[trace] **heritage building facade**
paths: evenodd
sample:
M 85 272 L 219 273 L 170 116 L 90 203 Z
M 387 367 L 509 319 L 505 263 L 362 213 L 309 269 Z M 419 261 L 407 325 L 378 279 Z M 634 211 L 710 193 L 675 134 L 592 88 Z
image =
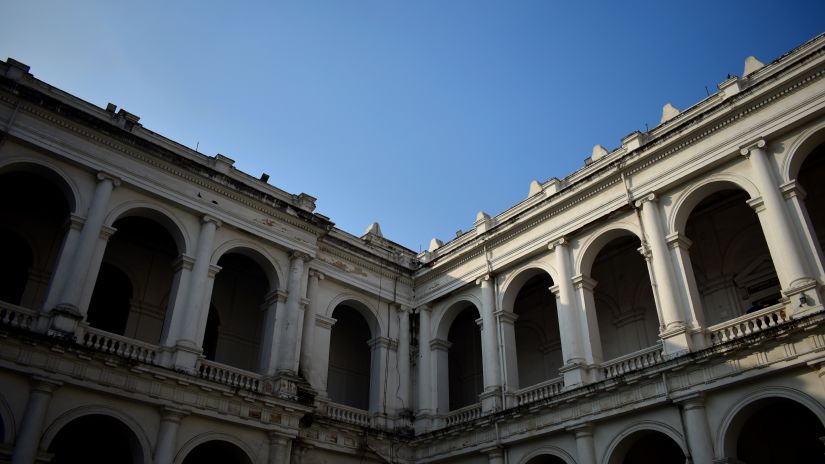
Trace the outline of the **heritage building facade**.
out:
M 528 198 L 495 217 L 480 212 L 470 230 L 417 254 L 383 237 L 376 224 L 359 238 L 336 228 L 329 218 L 313 212 L 316 200 L 308 194 L 290 194 L 235 169 L 227 156 L 208 157 L 143 128 L 137 116 L 116 107 L 99 108 L 34 78 L 26 65 L 11 59 L 0 65 L 0 441 L 0 460 L 14 462 L 244 463 L 433 462 L 538 464 L 822 462 L 825 457 L 825 316 L 823 312 L 825 199 L 825 36 L 820 36 L 767 65 L 749 57 L 743 75 L 721 82 L 718 92 L 682 112 L 666 104 L 661 124 L 645 133 L 633 132 L 612 152 L 597 145 L 584 167 L 568 176 L 530 185 Z

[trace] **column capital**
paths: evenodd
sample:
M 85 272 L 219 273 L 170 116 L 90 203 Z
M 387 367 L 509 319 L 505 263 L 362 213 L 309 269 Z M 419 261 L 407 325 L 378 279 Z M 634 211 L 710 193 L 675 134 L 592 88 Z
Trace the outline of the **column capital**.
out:
M 394 308 L 396 312 L 400 314 L 401 315 L 411 312 L 411 308 L 409 306 L 403 305 L 401 303 L 393 302 L 395 303 L 390 303 L 390 306 Z
M 651 261 L 652 255 L 652 251 L 649 246 L 648 246 L 644 243 L 642 243 L 642 244 L 637 250 L 640 254 L 645 260 L 646 261 Z
M 81 230 L 86 220 L 86 218 L 73 213 L 70 213 L 68 221 L 69 228 L 79 231 Z
M 58 388 L 63 385 L 63 382 L 58 381 L 35 375 L 31 377 L 31 390 L 46 393 L 50 395 Z
M 482 276 L 476 279 L 475 282 L 476 285 L 481 285 L 485 283 L 490 283 L 494 278 L 493 274 L 491 273 L 487 273 Z
M 790 199 L 797 196 L 800 200 L 805 200 L 807 193 L 798 182 L 795 178 L 792 180 L 779 186 L 785 200 Z
M 268 293 L 264 298 L 264 306 L 270 306 L 275 303 L 283 303 L 286 301 L 288 294 L 286 291 L 279 289 Z
M 332 328 L 337 321 L 337 320 L 333 318 L 320 315 L 315 315 L 315 323 L 317 327 L 324 328 L 328 330 Z
M 387 349 L 393 347 L 394 344 L 397 348 L 397 342 L 393 343 L 394 341 L 389 338 L 381 336 L 379 336 L 369 340 L 367 343 L 369 347 L 373 350 L 382 348 Z
M 312 261 L 313 257 L 307 253 L 297 250 L 292 250 L 289 254 L 290 261 L 294 261 L 299 259 L 306 263 Z
M 752 208 L 757 214 L 765 210 L 764 199 L 760 196 L 749 199 L 745 203 Z
M 689 250 L 693 243 L 692 241 L 683 234 L 678 233 L 677 231 L 666 236 L 665 238 L 669 248 L 672 249 L 680 249 Z
M 593 424 L 588 422 L 589 423 L 583 423 L 571 426 L 566 428 L 567 431 L 574 433 L 576 438 L 584 437 L 588 436 L 592 436 L 594 428 Z
M 219 273 L 222 268 L 221 266 L 210 264 L 208 268 L 208 272 L 207 274 L 208 278 L 213 278 Z
M 704 408 L 704 403 L 705 397 L 704 393 L 694 393 L 686 395 L 672 398 L 672 401 L 676 404 L 681 406 L 687 409 Z
M 189 412 L 180 409 L 167 406 L 163 406 L 160 408 L 161 414 L 161 421 L 165 421 L 169 422 L 180 423 L 183 417 L 188 416 Z
M 100 238 L 104 240 L 108 241 L 111 236 L 117 231 L 117 229 L 113 227 L 105 225 L 104 224 L 101 228 L 100 233 Z
M 578 275 L 573 277 L 572 280 L 573 284 L 576 289 L 584 288 L 586 290 L 593 290 L 599 282 L 588 276 L 581 274 Z
M 118 177 L 102 171 L 101 171 L 96 174 L 97 180 L 102 182 L 107 180 L 112 182 L 113 187 L 117 187 L 121 185 L 122 180 Z
M 557 284 L 549 287 L 548 286 L 548 290 L 552 293 L 558 298 L 560 295 L 560 285 Z
M 194 265 L 195 259 L 192 257 L 185 254 L 181 254 L 173 261 L 172 266 L 174 272 L 178 272 L 183 269 L 191 271 Z
M 415 308 L 415 312 L 420 312 L 425 311 L 423 312 L 431 313 L 432 311 L 432 305 L 428 304 L 424 304 Z
M 315 269 L 310 269 L 309 272 L 309 277 L 312 278 L 316 278 L 319 280 L 324 280 L 325 278 L 325 274 Z
M 448 351 L 452 344 L 452 343 L 447 340 L 441 339 L 432 339 L 429 344 L 431 351 Z
M 654 193 L 650 192 L 652 193 L 650 193 L 639 198 L 634 202 L 634 204 L 636 208 L 640 208 L 646 203 L 653 203 L 657 201 L 658 200 L 658 196 Z
M 569 239 L 563 236 L 563 237 L 547 242 L 547 249 L 554 252 L 556 247 L 569 247 L 570 243 Z
M 494 314 L 500 322 L 505 323 L 513 324 L 520 317 L 512 312 L 503 310 L 499 310 L 494 312 Z
M 759 139 L 750 142 L 740 147 L 740 153 L 742 156 L 749 157 L 752 151 L 757 150 L 763 149 L 766 145 L 765 139 L 760 137 Z
M 222 221 L 210 215 L 203 215 L 201 219 L 201 223 L 204 224 L 211 223 L 215 224 L 216 228 L 222 226 Z

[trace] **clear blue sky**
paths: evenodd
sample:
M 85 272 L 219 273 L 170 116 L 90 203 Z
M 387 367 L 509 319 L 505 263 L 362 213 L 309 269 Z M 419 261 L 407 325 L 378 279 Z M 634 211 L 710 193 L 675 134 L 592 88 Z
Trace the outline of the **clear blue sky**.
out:
M 268 2 L 136 1 L 0 1 L 0 59 L 11 56 L 31 66 L 34 76 L 102 107 L 109 101 L 139 116 L 145 127 L 208 155 L 222 153 L 236 160 L 237 167 L 253 175 L 269 172 L 271 183 L 291 193 L 305 192 L 317 197 L 318 212 L 329 216 L 341 228 L 359 236 L 372 221 L 378 221 L 387 237 L 418 251 L 434 236 L 448 241 L 458 229 L 469 229 L 479 209 L 495 215 L 526 197 L 530 181 L 566 176 L 581 166 L 596 142 L 613 150 L 629 132 L 655 126 L 667 101 L 683 110 L 706 96 L 729 74 L 741 74 L 745 57 L 752 54 L 767 62 L 825 30 L 825 1 L 605 2 L 530 0 L 336 0 Z

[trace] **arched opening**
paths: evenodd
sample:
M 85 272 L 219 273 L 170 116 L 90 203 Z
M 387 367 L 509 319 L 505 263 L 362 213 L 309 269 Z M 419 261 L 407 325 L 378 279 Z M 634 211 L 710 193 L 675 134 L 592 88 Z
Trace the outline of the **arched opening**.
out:
M 174 264 L 179 253 L 176 242 L 165 227 L 153 219 L 140 216 L 128 216 L 117 220 L 112 226 L 117 230 L 109 239 L 91 299 L 87 320 L 92 327 L 108 331 L 106 327 L 94 325 L 102 321 L 119 321 L 122 315 L 109 313 L 118 311 L 118 307 L 107 307 L 99 304 L 115 301 L 120 305 L 126 296 L 112 294 L 111 279 L 115 279 L 121 290 L 131 287 L 132 293 L 125 325 L 115 333 L 151 343 L 159 341 L 166 314 L 166 308 L 174 279 Z M 103 273 L 114 268 L 120 270 L 117 277 L 108 276 Z M 96 302 L 94 307 L 91 302 Z
M 465 308 L 461 309 L 450 326 L 448 337 L 449 346 L 448 351 L 449 410 L 455 410 L 478 402 L 483 389 L 483 374 L 480 329 L 476 320 L 480 317 L 477 309 L 469 303 Z
M 97 286 L 99 286 L 99 290 L 93 294 L 87 315 L 87 321 L 93 327 L 113 333 L 121 334 L 125 333 L 131 308 L 131 302 L 133 295 L 133 288 L 129 277 L 117 267 L 108 263 L 102 263 L 98 276 Z
M 644 430 L 635 432 L 624 438 L 612 453 L 609 464 L 686 464 L 686 457 L 681 447 L 670 437 L 664 433 L 652 430 Z
M 693 242 L 689 250 L 691 263 L 702 303 L 706 324 L 710 326 L 778 303 L 781 296 L 779 283 L 766 241 L 756 214 L 746 202 L 749 197 L 744 191 L 736 189 L 724 189 L 708 195 L 689 214 L 684 233 Z
M 646 261 L 639 251 L 642 242 L 634 235 L 628 234 L 617 237 L 610 241 L 600 250 L 593 263 L 591 276 L 597 283 L 594 292 L 595 306 L 604 359 L 611 359 L 652 346 L 658 341 L 659 321 Z
M 15 233 L 5 229 L 0 231 L 0 244 L 2 242 L 4 262 L 0 269 L 0 300 L 16 305 L 20 305 L 29 279 L 29 273 L 33 263 L 32 251 L 28 243 Z
M 264 271 L 256 261 L 246 255 L 238 253 L 226 253 L 219 259 L 218 265 L 222 268 L 215 278 L 211 299 L 210 312 L 207 321 L 207 327 L 203 342 L 205 355 L 210 359 L 208 351 L 213 351 L 213 361 L 248 370 L 255 370 L 258 365 L 264 314 L 262 307 L 269 289 L 268 279 Z
M 372 359 L 371 350 L 369 343 L 372 337 L 370 328 L 367 322 L 360 312 L 348 303 L 341 303 L 334 310 L 331 317 L 336 320 L 331 330 L 330 343 L 330 350 L 327 383 L 327 391 L 333 402 L 365 410 L 370 410 L 370 380 Z
M 801 166 L 797 179 L 799 184 L 806 193 L 804 200 L 805 207 L 809 219 L 813 228 L 813 233 L 822 251 L 823 243 L 823 239 L 825 239 L 825 183 L 821 182 L 825 174 L 825 144 L 821 144 L 814 149 L 805 159 Z
M 562 458 L 552 455 L 546 454 L 544 455 L 536 456 L 532 458 L 524 464 L 567 464 Z
M 183 464 L 198 464 L 212 462 L 230 464 L 252 464 L 251 459 L 241 448 L 234 444 L 223 440 L 212 440 L 203 443 L 197 446 L 190 451 L 183 460 Z
M 43 303 L 57 258 L 68 228 L 70 205 L 63 191 L 48 178 L 35 172 L 15 171 L 0 174 L 0 197 L 7 200 L 0 203 L 0 255 L 4 260 L 0 277 L 0 300 L 13 304 L 36 309 Z
M 555 298 L 550 288 L 553 284 L 551 277 L 543 272 L 538 272 L 525 282 L 519 290 L 513 305 L 513 311 L 518 317 L 515 323 L 515 335 L 519 388 L 528 387 L 559 376 L 559 368 L 563 365 L 557 308 Z
M 77 463 L 96 464 L 123 463 L 142 464 L 144 460 L 143 450 L 137 438 L 130 428 L 115 418 L 106 415 L 96 414 L 91 414 L 73 420 L 64 426 L 56 435 L 48 448 L 48 452 L 54 455 L 50 462 L 54 464 L 72 464 Z
M 209 360 L 214 361 L 216 356 L 218 337 L 219 337 L 220 317 L 218 312 L 214 305 L 210 303 L 210 306 L 205 331 L 202 348 L 204 357 Z
M 728 434 L 726 448 L 727 457 L 734 457 L 740 462 L 752 464 L 811 463 L 825 463 L 825 446 L 822 441 L 825 437 L 825 427 L 815 414 L 802 404 L 786 398 L 769 398 L 754 402 L 739 412 L 732 422 Z

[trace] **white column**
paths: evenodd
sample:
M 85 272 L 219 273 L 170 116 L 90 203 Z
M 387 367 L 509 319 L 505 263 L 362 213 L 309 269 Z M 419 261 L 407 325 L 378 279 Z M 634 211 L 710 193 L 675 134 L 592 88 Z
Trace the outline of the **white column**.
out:
M 656 300 L 660 306 L 659 311 L 662 317 L 661 323 L 664 329 L 660 335 L 663 340 L 665 353 L 670 354 L 690 350 L 690 345 L 686 330 L 685 319 L 680 308 L 680 298 L 675 283 L 675 274 L 667 245 L 661 224 L 657 198 L 653 193 L 635 202 L 635 206 L 641 209 L 641 219 L 646 241 L 650 248 L 653 279 L 655 283 L 654 291 L 658 297 Z
M 262 331 L 262 335 L 261 352 L 259 358 L 259 372 L 265 375 L 272 376 L 276 373 L 276 367 L 279 343 L 278 336 L 280 332 L 280 327 L 283 323 L 284 313 L 284 306 L 287 296 L 285 292 L 277 290 L 267 295 L 263 304 L 264 317 Z
M 398 358 L 397 366 L 399 374 L 399 379 L 398 394 L 401 404 L 398 406 L 403 409 L 411 409 L 410 388 L 410 380 L 412 377 L 410 369 L 410 338 L 409 315 L 409 308 L 402 305 L 397 305 L 396 310 L 399 320 L 399 342 L 397 354 Z
M 808 213 L 807 207 L 804 201 L 807 194 L 799 183 L 794 179 L 780 186 L 780 189 L 790 209 L 789 213 L 792 219 L 795 218 L 795 229 L 799 230 L 799 234 L 803 249 L 803 255 L 809 258 L 808 263 L 808 269 L 813 269 L 819 281 L 825 281 L 825 255 L 824 255 Z
M 164 346 L 171 346 L 174 342 L 175 350 L 173 358 L 173 368 L 192 371 L 202 350 L 198 343 L 200 324 L 204 307 L 208 308 L 208 303 L 211 299 L 211 294 L 206 294 L 210 268 L 210 263 L 216 229 L 221 225 L 220 221 L 209 216 L 203 216 L 198 238 L 195 257 L 189 281 L 188 289 L 179 290 L 178 297 L 184 298 L 183 304 L 174 303 L 167 338 L 164 342 Z
M 482 450 L 482 452 L 487 454 L 488 458 L 488 464 L 504 464 L 504 450 L 498 446 L 496 447 Z
M 580 274 L 572 278 L 572 283 L 575 290 L 576 298 L 576 304 L 579 317 L 583 349 L 586 364 L 591 365 L 602 363 L 602 349 L 597 317 L 596 316 L 595 303 L 593 291 L 598 282 L 594 279 Z M 599 379 L 593 378 L 594 381 Z
M 567 429 L 574 433 L 577 450 L 577 464 L 596 464 L 596 458 L 592 424 L 583 424 Z
M 162 416 L 160 422 L 155 446 L 154 459 L 154 464 L 172 464 L 175 456 L 177 443 L 177 435 L 181 420 L 187 413 L 183 411 L 172 408 L 164 407 L 161 412 Z
M 680 410 L 685 428 L 687 443 L 692 458 L 692 462 L 699 463 L 710 463 L 714 462 L 714 455 L 713 442 L 704 404 L 704 399 L 699 393 L 679 400 Z
M 101 228 L 99 237 L 97 241 L 87 270 L 88 276 L 96 276 L 93 278 L 88 278 L 82 283 L 83 287 L 79 301 L 78 308 L 84 319 L 86 318 L 88 312 L 88 308 L 95 289 L 97 278 L 109 240 L 118 229 L 104 225 Z
M 33 377 L 28 400 L 17 437 L 11 463 L 16 464 L 33 464 L 37 457 L 41 437 L 45 418 L 53 391 L 62 384 L 43 378 Z
M 314 368 L 313 363 L 317 361 L 313 351 L 313 344 L 316 342 L 315 337 L 315 320 L 318 310 L 318 290 L 319 282 L 325 278 L 323 274 L 315 270 L 310 269 L 308 274 L 307 295 L 309 302 L 303 316 L 303 334 L 301 338 L 300 363 L 300 369 L 301 375 L 308 380 L 312 377 L 310 373 Z
M 450 409 L 449 404 L 450 393 L 449 378 L 449 351 L 451 344 L 449 341 L 441 339 L 434 339 L 429 342 L 429 347 L 432 354 L 431 356 L 432 368 L 436 386 L 436 411 L 440 416 L 448 413 Z
M 563 238 L 548 244 L 548 248 L 554 253 L 556 270 L 558 274 L 558 282 L 549 289 L 556 295 L 556 308 L 558 316 L 561 347 L 565 365 L 560 369 L 566 388 L 588 382 L 587 365 L 583 345 L 590 342 L 583 336 L 587 333 L 580 328 L 586 322 L 584 313 L 577 308 L 575 297 L 575 292 L 571 278 L 571 268 L 569 250 L 569 242 Z
M 309 381 L 311 385 L 318 393 L 318 397 L 323 398 L 327 398 L 327 384 L 329 365 L 329 359 L 331 335 L 331 330 L 337 319 L 327 317 L 319 314 L 315 319 L 315 336 L 314 351 L 317 362 L 311 371 Z
M 427 306 L 420 306 L 417 310 L 419 314 L 419 329 L 418 344 L 419 358 L 417 366 L 418 372 L 417 408 L 415 426 L 416 432 L 423 432 L 430 430 L 431 418 L 434 412 L 433 400 L 434 386 L 431 379 L 432 367 L 430 344 L 431 339 L 430 328 L 431 307 Z
M 279 335 L 278 346 L 277 371 L 296 374 L 299 357 L 297 351 L 298 333 L 301 329 L 301 322 L 303 321 L 301 305 L 305 300 L 303 293 L 304 269 L 304 264 L 312 258 L 303 252 L 293 252 L 290 256 L 290 266 L 287 285 L 287 299 L 284 306 L 285 322 Z
M 710 340 L 700 329 L 706 326 L 706 322 L 701 298 L 696 281 L 689 250 L 693 242 L 676 231 L 666 237 L 674 264 L 677 282 L 677 287 L 681 289 L 682 304 L 685 309 L 686 325 L 692 334 L 692 341 L 694 349 L 700 349 L 707 346 Z
M 104 173 L 97 173 L 98 180 L 84 224 L 77 241 L 77 247 L 71 257 L 67 278 L 76 279 L 72 285 L 63 284 L 60 295 L 54 308 L 44 308 L 56 312 L 56 316 L 51 323 L 51 329 L 61 333 L 72 333 L 82 316 L 79 308 L 81 296 L 85 281 L 90 278 L 89 267 L 92 260 L 96 244 L 99 239 L 111 193 L 116 186 L 120 185 L 120 180 Z M 91 276 L 93 281 L 96 276 Z
M 503 370 L 503 384 L 508 398 L 512 398 L 512 394 L 520 388 L 518 364 L 514 324 L 518 317 L 515 313 L 501 310 L 495 312 L 495 316 L 500 330 L 502 355 L 501 355 Z M 508 407 L 512 405 L 507 404 Z
M 783 292 L 787 296 L 795 295 L 813 288 L 815 284 L 807 267 L 807 259 L 802 252 L 798 242 L 798 236 L 787 216 L 784 199 L 773 179 L 772 171 L 765 148 L 766 142 L 761 139 L 753 144 L 741 149 L 741 154 L 748 157 L 753 180 L 761 195 L 761 202 L 755 198 L 748 202 L 757 212 Z M 818 300 L 814 292 L 804 292 L 805 297 Z
M 54 307 L 61 296 L 65 283 L 69 278 L 69 269 L 73 264 L 72 258 L 77 248 L 85 219 L 75 214 L 71 214 L 68 223 L 69 227 L 66 236 L 63 241 L 52 277 L 43 306 L 40 310 L 47 311 Z
M 481 396 L 482 400 L 482 410 L 489 411 L 500 409 L 501 405 L 501 377 L 500 356 L 498 344 L 498 333 L 495 316 L 495 301 L 494 280 L 492 275 L 487 274 L 475 281 L 481 288 L 481 306 L 480 310 L 482 323 L 481 331 L 483 364 L 484 391 Z
M 292 443 L 292 438 L 276 433 L 278 432 L 270 432 L 269 437 L 269 455 L 268 464 L 285 464 L 290 462 Z
M 380 336 L 372 339 L 368 342 L 371 352 L 369 408 L 370 412 L 376 412 L 382 414 L 386 414 L 383 400 L 386 394 L 385 390 L 387 369 L 385 367 L 388 360 L 389 352 L 392 344 L 390 339 L 386 337 Z

